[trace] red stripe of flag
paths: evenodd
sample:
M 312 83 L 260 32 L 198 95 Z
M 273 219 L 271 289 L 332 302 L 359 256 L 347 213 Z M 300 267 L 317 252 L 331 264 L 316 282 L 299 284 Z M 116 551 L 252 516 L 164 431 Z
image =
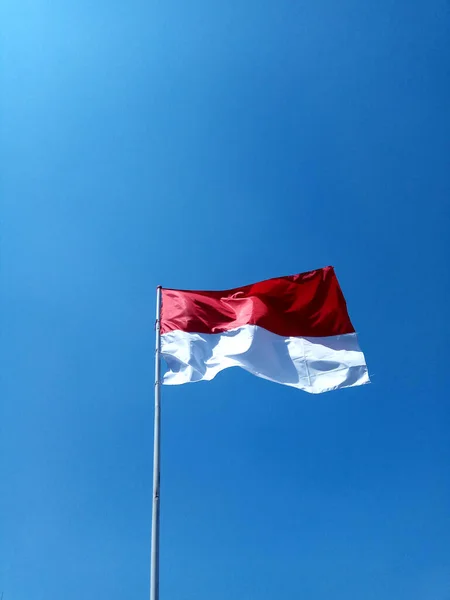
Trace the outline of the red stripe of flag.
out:
M 296 275 L 271 279 L 242 287 L 224 291 L 195 291 L 162 289 L 161 334 L 176 330 L 194 333 L 219 333 L 247 325 L 257 325 L 279 335 L 287 337 L 323 337 L 353 333 L 354 329 L 348 315 L 346 303 L 333 268 L 332 266 Z

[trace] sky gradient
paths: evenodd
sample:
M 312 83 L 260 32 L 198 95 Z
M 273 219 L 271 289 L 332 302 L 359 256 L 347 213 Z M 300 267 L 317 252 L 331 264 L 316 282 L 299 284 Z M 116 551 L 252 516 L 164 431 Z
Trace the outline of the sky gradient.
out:
M 259 379 L 237 369 L 226 370 L 211 382 L 162 389 L 161 600 L 299 599 L 318 600 L 448 600 L 450 596 L 450 421 L 447 356 L 449 291 L 450 9 L 445 0 L 343 0 L 190 2 L 5 0 L 0 9 L 2 28 L 0 78 L 1 377 L 0 382 L 0 588 L 6 600 L 136 600 L 148 597 L 152 467 L 155 287 L 224 289 L 334 264 L 371 373 L 372 385 L 315 396 Z

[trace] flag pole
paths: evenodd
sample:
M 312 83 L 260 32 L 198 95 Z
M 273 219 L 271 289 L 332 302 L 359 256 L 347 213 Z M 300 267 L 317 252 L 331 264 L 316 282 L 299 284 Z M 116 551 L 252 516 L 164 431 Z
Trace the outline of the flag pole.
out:
M 159 536 L 160 514 L 160 422 L 161 418 L 160 401 L 160 391 L 161 386 L 160 377 L 160 351 L 161 347 L 160 336 L 161 300 L 162 287 L 158 285 L 156 297 L 156 320 L 155 329 L 156 333 L 155 350 L 155 391 L 154 436 L 153 475 L 152 525 L 151 542 L 150 584 L 150 600 L 159 600 Z

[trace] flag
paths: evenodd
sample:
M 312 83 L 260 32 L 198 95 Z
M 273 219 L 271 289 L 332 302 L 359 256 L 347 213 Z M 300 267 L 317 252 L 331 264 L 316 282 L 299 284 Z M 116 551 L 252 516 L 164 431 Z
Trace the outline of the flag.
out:
M 333 268 L 328 267 L 305 273 L 272 279 L 225 291 L 197 291 L 162 289 L 161 323 L 161 354 L 169 368 L 163 378 L 163 385 L 174 385 L 212 379 L 221 371 L 229 367 L 238 366 L 259 377 L 314 393 L 318 393 L 368 383 L 369 379 L 364 355 L 360 349 L 355 331 L 348 315 L 346 303 Z

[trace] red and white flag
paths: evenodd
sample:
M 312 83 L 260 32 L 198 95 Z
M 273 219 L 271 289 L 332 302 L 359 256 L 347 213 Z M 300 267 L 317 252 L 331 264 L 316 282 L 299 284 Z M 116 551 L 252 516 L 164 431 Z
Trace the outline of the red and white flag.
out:
M 315 393 L 369 383 L 366 363 L 348 314 L 345 300 L 332 266 L 297 275 L 277 278 L 226 291 L 192 291 L 162 289 L 161 328 L 161 353 L 169 368 L 162 380 L 166 386 L 213 379 L 220 371 L 229 367 L 238 366 L 262 378 Z

